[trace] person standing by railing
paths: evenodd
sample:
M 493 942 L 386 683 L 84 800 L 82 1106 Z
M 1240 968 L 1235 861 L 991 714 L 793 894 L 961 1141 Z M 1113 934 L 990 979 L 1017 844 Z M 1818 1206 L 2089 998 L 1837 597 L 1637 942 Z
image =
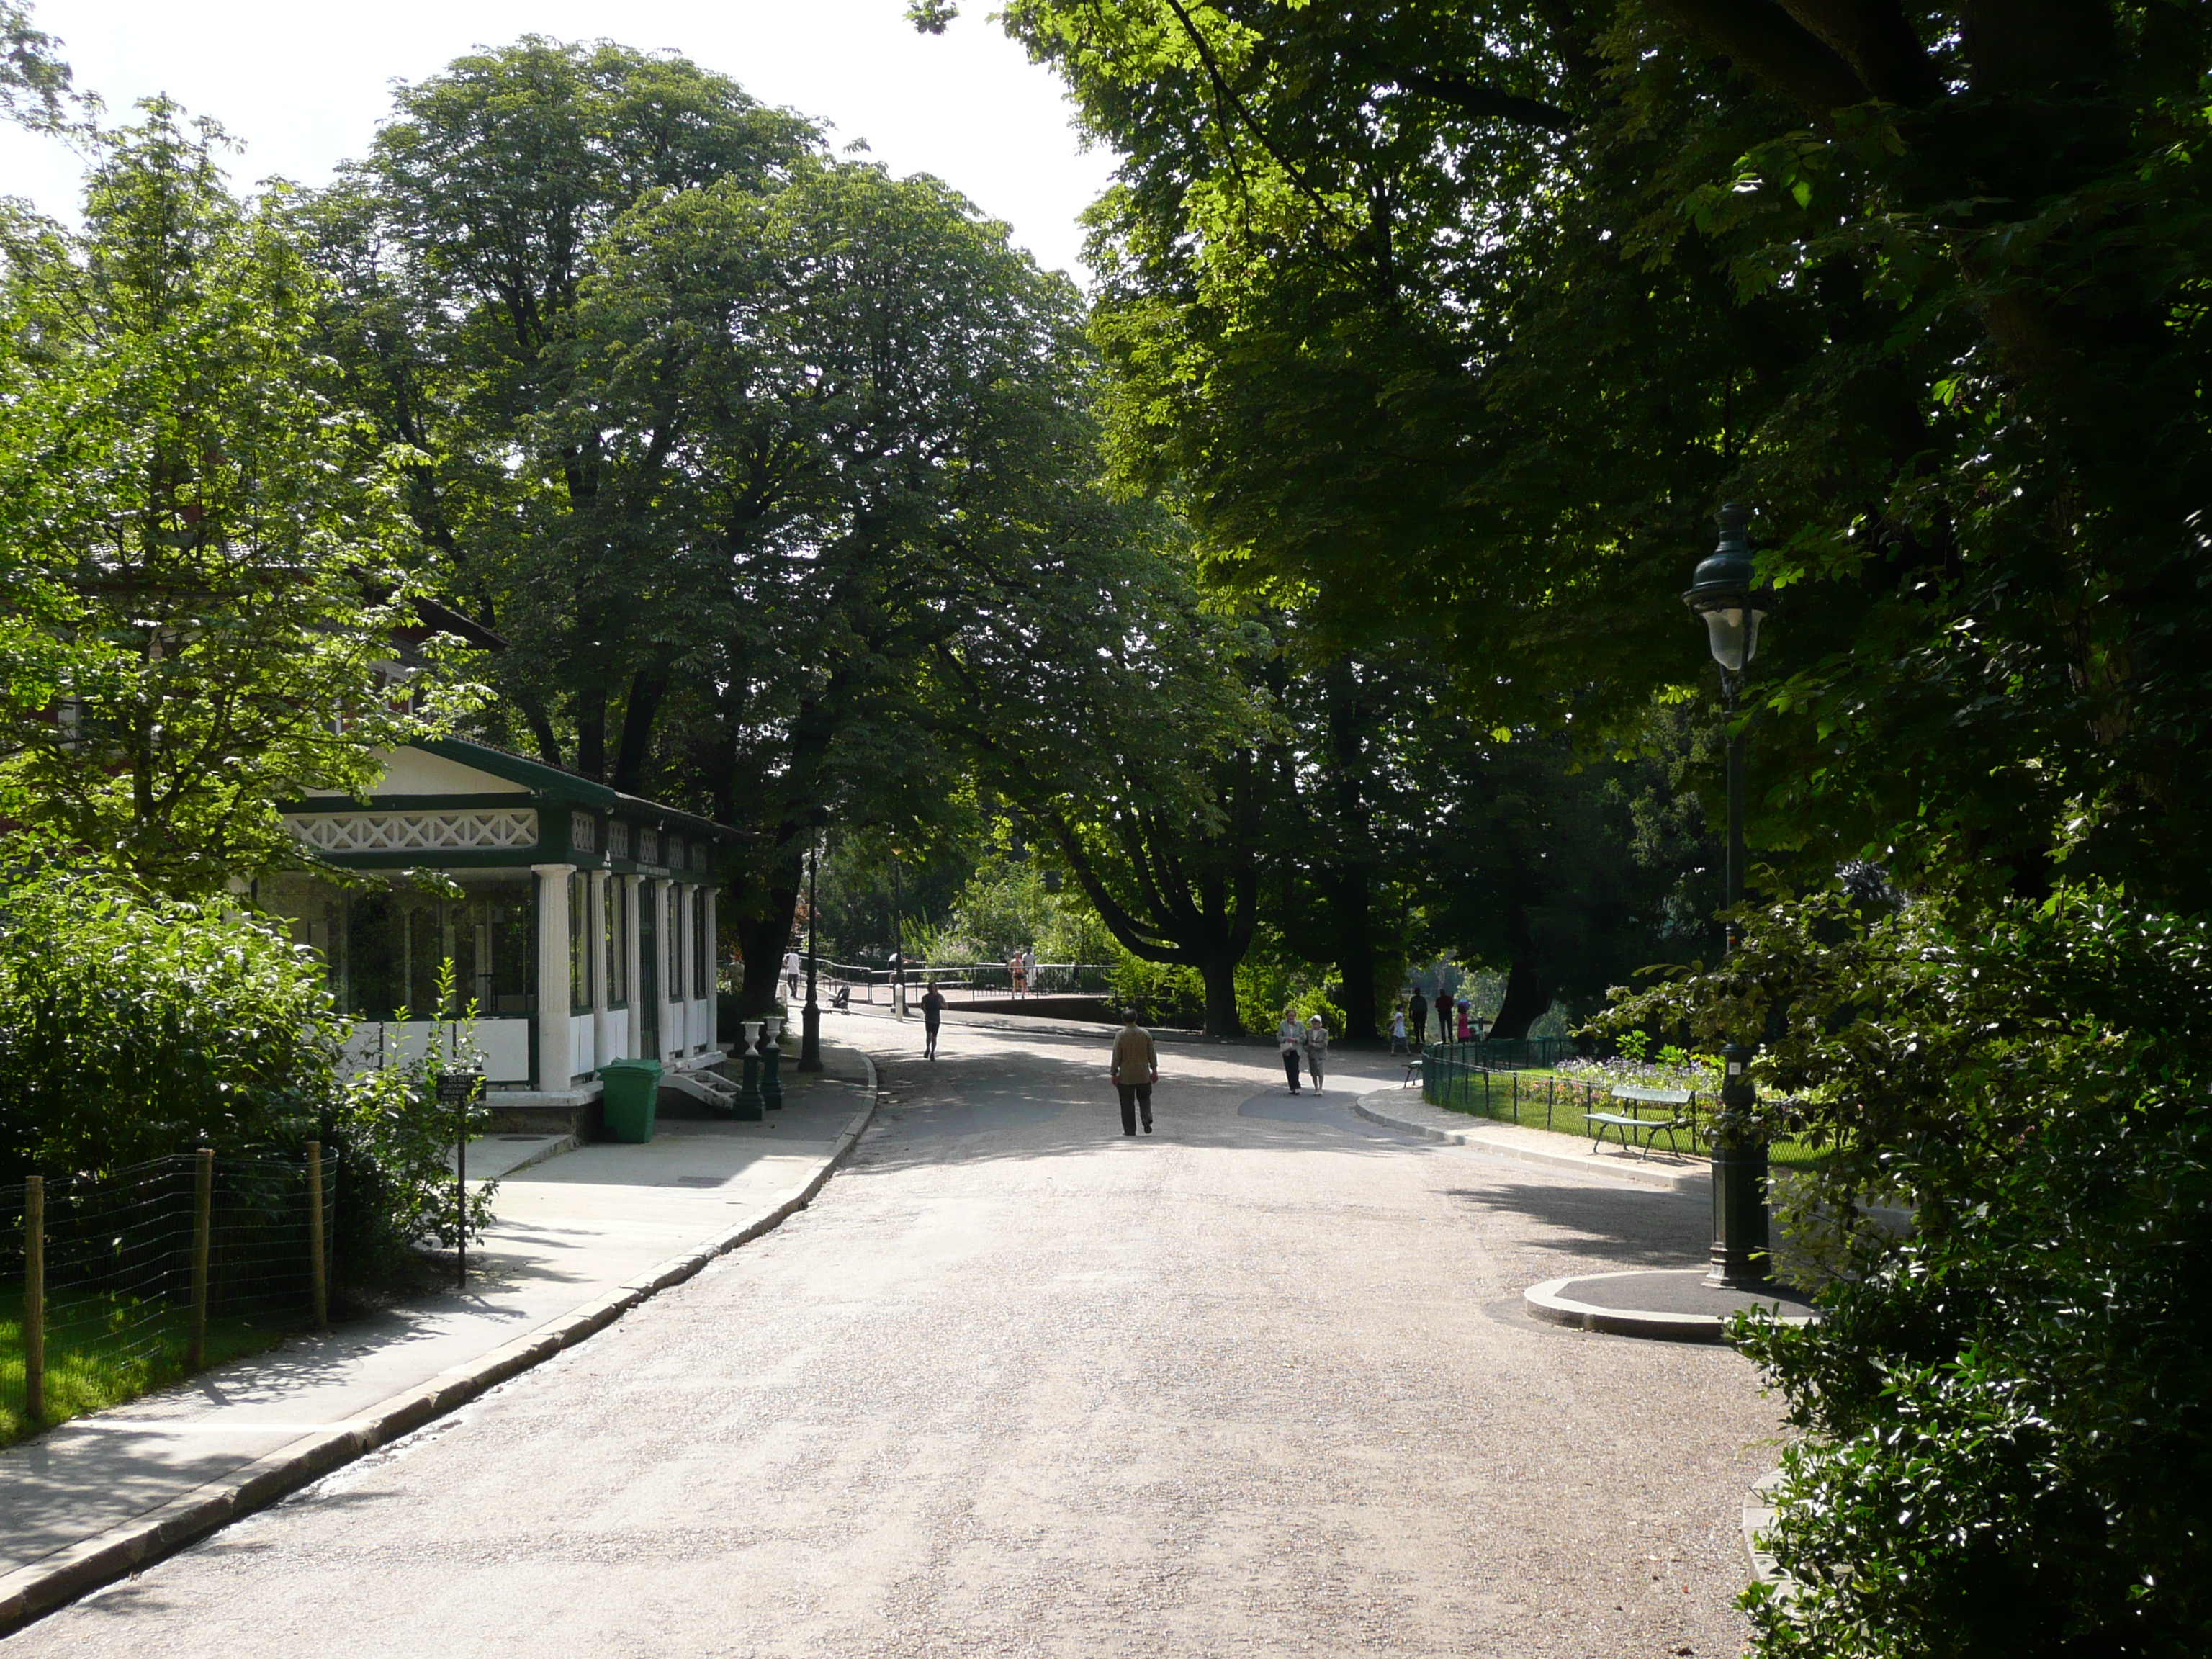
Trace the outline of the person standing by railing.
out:
M 1413 1050 L 1418 1052 L 1425 1046 L 1425 1031 L 1429 1010 L 1428 1001 L 1419 987 L 1415 986 L 1411 989 L 1407 1007 L 1407 1013 L 1410 1022 Z

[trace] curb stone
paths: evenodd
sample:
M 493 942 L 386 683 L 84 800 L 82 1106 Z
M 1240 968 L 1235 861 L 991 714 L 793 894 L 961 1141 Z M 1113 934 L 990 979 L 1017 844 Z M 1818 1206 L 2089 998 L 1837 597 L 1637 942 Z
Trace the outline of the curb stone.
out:
M 1792 1583 L 1779 1569 L 1774 1556 L 1761 1547 L 1761 1535 L 1771 1528 L 1777 1516 L 1772 1498 L 1784 1479 L 1783 1470 L 1777 1468 L 1753 1483 L 1744 1496 L 1741 1511 L 1741 1534 L 1749 1559 L 1753 1582 L 1785 1588 Z
M 1582 1152 L 1554 1152 L 1488 1139 L 1477 1128 L 1443 1128 L 1415 1116 L 1412 1110 L 1376 1103 L 1401 1092 L 1395 1088 L 1365 1095 L 1352 1103 L 1352 1112 L 1370 1121 L 1434 1140 L 1540 1165 L 1623 1180 L 1634 1184 L 1703 1197 L 1710 1189 L 1710 1175 L 1702 1170 L 1674 1170 Z M 1442 1110 L 1415 1100 L 1422 1110 L 1443 1115 Z
M 655 1294 L 695 1276 L 717 1258 L 772 1231 L 810 1203 L 872 1121 L 880 1097 L 880 1079 L 873 1059 L 862 1051 L 869 1094 L 809 1180 L 779 1194 L 753 1217 L 522 1336 L 182 1495 L 152 1510 L 0 1577 L 0 1637 L 108 1583 L 133 1574 L 195 1540 L 426 1425 L 606 1328 Z

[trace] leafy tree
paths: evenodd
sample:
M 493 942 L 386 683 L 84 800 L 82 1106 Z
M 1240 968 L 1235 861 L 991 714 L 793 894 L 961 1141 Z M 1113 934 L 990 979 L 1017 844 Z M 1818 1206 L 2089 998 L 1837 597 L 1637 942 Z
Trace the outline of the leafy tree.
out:
M 275 201 L 240 204 L 222 185 L 220 130 L 155 101 L 139 125 L 98 134 L 81 233 L 15 211 L 1 225 L 0 578 L 15 599 L 0 625 L 0 817 L 44 830 L 173 891 L 208 891 L 234 874 L 297 861 L 273 804 L 310 790 L 357 790 L 374 776 L 373 748 L 436 729 L 459 698 L 438 673 L 398 668 L 392 635 L 413 621 L 400 568 L 413 544 L 375 450 L 364 447 L 352 417 L 306 384 L 316 283 Z
M 407 509 L 447 565 L 443 580 L 467 610 L 513 641 L 494 667 L 504 701 L 493 720 L 515 714 L 541 757 L 635 792 L 646 786 L 652 733 L 676 659 L 693 641 L 691 594 L 660 577 L 665 546 L 652 507 L 588 422 L 547 418 L 566 399 L 591 400 L 576 381 L 575 308 L 605 234 L 639 202 L 723 180 L 762 187 L 819 145 L 811 125 L 756 103 L 732 82 L 672 54 L 650 55 L 607 43 L 573 46 L 531 36 L 513 46 L 457 59 L 444 73 L 398 90 L 396 116 L 380 131 L 368 159 L 302 209 L 335 289 L 323 319 L 342 394 L 373 415 L 382 439 L 411 453 Z
M 1653 690 L 1686 686 L 1698 662 L 1674 597 L 1721 498 L 1754 501 L 1789 608 L 1774 629 L 1755 836 L 1772 856 L 1818 870 L 1861 853 L 1919 871 L 1967 859 L 1996 882 L 2038 891 L 2057 870 L 2109 873 L 2185 907 L 2206 902 L 2203 836 L 2208 603 L 2197 527 L 2204 441 L 2201 258 L 2207 14 L 2185 4 L 1899 8 L 1891 0 L 1653 0 L 1648 6 L 1306 5 L 1269 0 L 1018 0 L 1008 27 L 1069 78 L 1091 128 L 1124 156 L 1118 185 L 1097 211 L 1100 337 L 1118 374 L 1115 453 L 1128 477 L 1181 492 L 1224 576 L 1307 582 L 1329 602 L 1443 633 L 1466 690 L 1504 724 L 1631 725 Z

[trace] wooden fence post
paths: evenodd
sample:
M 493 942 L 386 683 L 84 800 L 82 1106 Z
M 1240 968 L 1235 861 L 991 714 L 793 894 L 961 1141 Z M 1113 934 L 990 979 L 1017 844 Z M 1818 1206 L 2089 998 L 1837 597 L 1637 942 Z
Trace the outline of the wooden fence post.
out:
M 25 1363 L 26 1413 L 33 1425 L 42 1423 L 45 1413 L 45 1310 L 44 1198 L 42 1176 L 27 1176 L 25 1189 L 25 1272 L 22 1323 Z
M 311 1140 L 307 1145 L 307 1173 L 309 1218 L 308 1227 L 313 1311 L 317 1329 L 327 1328 L 327 1291 L 324 1202 L 324 1170 L 321 1143 Z
M 214 1153 L 211 1149 L 203 1149 L 196 1158 L 193 1230 L 191 1261 L 191 1299 L 187 1357 L 188 1368 L 196 1370 L 204 1367 L 209 1291 L 209 1273 Z

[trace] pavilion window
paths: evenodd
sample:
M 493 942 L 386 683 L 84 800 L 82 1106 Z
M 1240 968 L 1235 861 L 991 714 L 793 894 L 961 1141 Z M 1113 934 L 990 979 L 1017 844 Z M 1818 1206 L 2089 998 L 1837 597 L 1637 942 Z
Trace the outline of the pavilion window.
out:
M 372 1020 L 455 1018 L 467 1016 L 471 1002 L 483 1018 L 532 1012 L 532 909 L 527 874 L 470 871 L 460 875 L 461 898 L 390 884 L 347 890 L 299 873 L 278 877 L 262 895 L 263 903 L 287 921 L 295 939 L 314 948 L 324 958 L 337 1007 L 349 1016 Z M 440 1006 L 438 969 L 448 959 L 453 963 L 454 995 L 450 1005 Z
M 589 881 L 584 874 L 577 871 L 568 876 L 568 918 L 571 1009 L 574 1013 L 589 1012 L 592 1008 L 592 939 L 589 905 Z
M 605 935 L 608 1006 L 612 1008 L 626 1007 L 628 1002 L 627 958 L 628 915 L 629 905 L 628 884 L 621 876 L 610 876 L 605 884 Z

